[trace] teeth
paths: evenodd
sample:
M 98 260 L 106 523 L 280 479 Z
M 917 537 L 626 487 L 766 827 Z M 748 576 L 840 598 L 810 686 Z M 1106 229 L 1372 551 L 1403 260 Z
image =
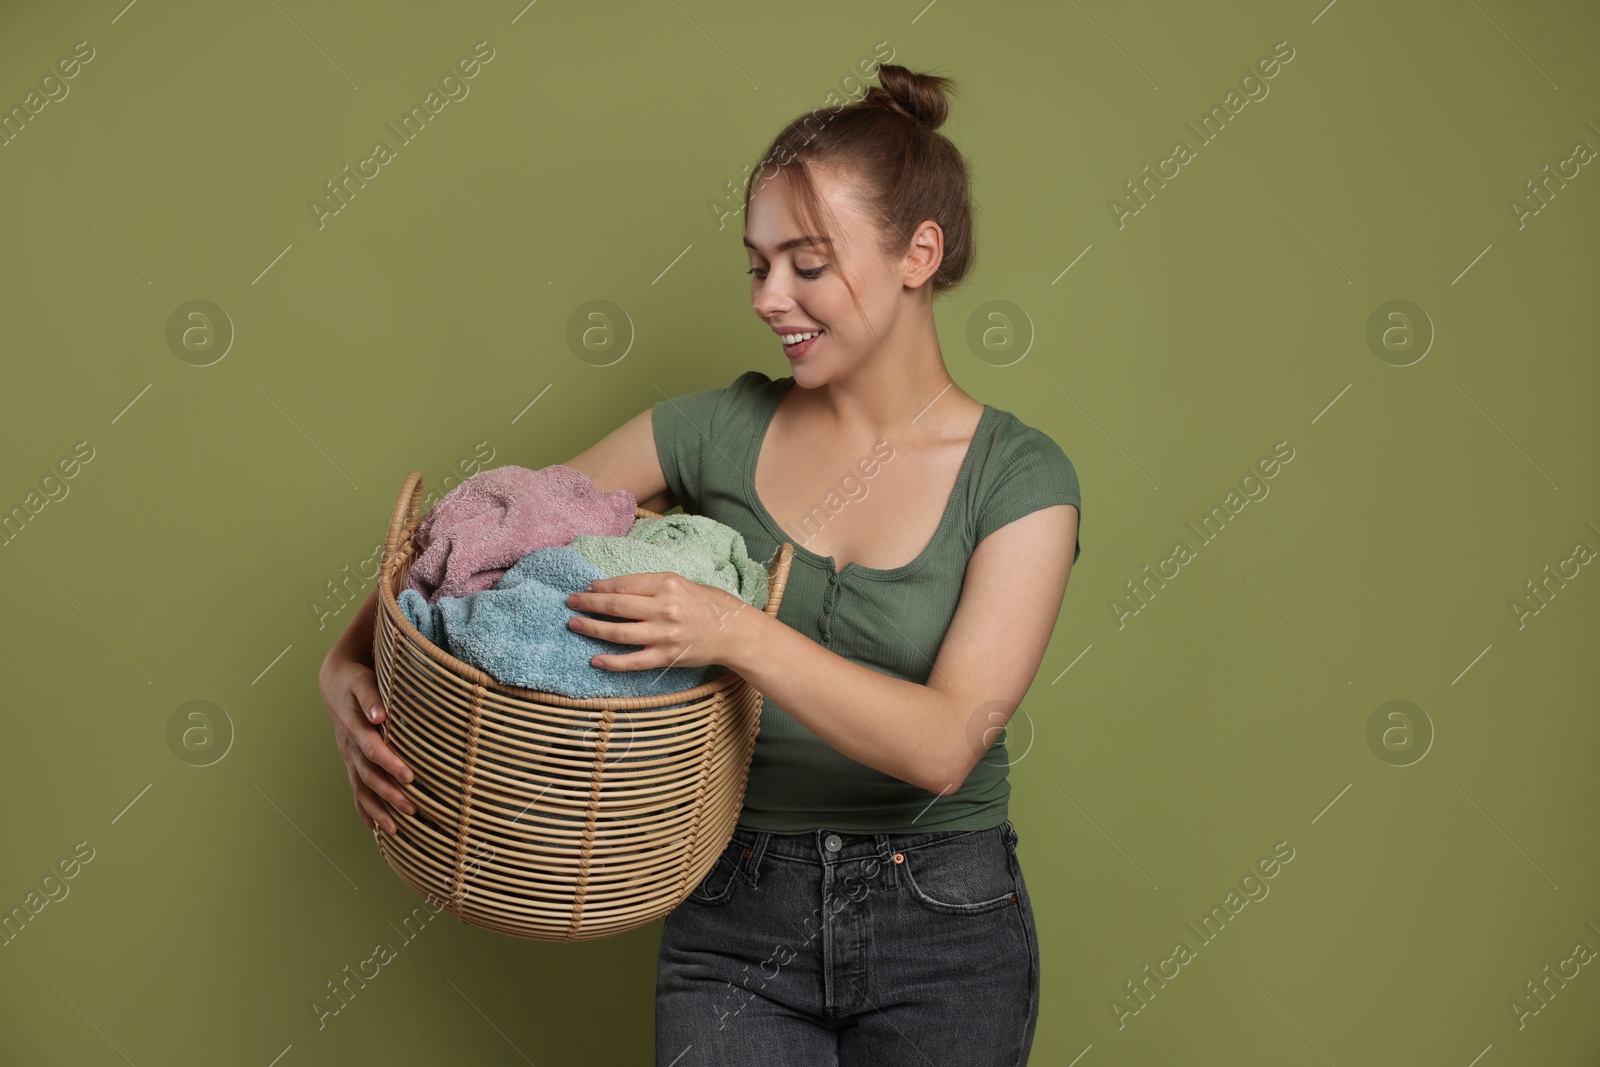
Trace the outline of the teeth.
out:
M 790 345 L 797 344 L 802 341 L 819 335 L 821 331 L 816 332 L 786 335 L 780 335 L 783 343 Z

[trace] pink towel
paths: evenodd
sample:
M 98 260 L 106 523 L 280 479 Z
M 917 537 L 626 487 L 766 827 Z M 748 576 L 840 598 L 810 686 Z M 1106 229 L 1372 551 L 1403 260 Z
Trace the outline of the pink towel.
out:
M 600 492 L 580 470 L 557 464 L 536 471 L 511 464 L 478 472 L 441 498 L 419 524 L 416 540 L 420 553 L 409 571 L 405 586 L 420 593 L 431 603 L 444 596 L 463 596 L 492 588 L 523 555 L 537 549 L 568 544 L 576 534 L 623 536 L 634 526 L 636 499 L 628 490 Z

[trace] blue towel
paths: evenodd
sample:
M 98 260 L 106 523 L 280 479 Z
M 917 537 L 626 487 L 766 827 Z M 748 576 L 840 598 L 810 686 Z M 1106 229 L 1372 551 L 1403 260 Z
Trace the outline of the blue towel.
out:
M 428 641 L 504 683 L 577 698 L 656 696 L 695 687 L 708 679 L 708 667 L 672 667 L 613 671 L 591 665 L 590 658 L 597 654 L 617 655 L 640 650 L 643 646 L 618 644 L 572 630 L 567 620 L 577 613 L 565 603 L 568 596 L 607 576 L 573 549 L 565 545 L 540 548 L 523 555 L 493 587 L 464 596 L 444 596 L 431 604 L 416 590 L 404 589 L 397 599 L 399 608 Z M 614 616 L 580 613 L 602 621 L 631 622 Z M 721 667 L 710 678 L 726 672 Z

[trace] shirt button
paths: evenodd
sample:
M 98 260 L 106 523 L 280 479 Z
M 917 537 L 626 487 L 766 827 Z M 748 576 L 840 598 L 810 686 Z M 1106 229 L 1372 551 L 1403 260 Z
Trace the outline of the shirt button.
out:
M 842 839 L 836 834 L 830 833 L 825 839 L 824 844 L 826 849 L 831 852 L 838 852 L 842 846 Z
M 838 580 L 838 575 L 835 571 L 835 573 L 830 573 L 829 580 L 830 584 L 837 584 Z

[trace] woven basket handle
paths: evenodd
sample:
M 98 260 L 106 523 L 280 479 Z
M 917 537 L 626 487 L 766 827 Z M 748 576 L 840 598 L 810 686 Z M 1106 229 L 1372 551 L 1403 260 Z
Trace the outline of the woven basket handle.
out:
M 383 556 L 386 562 L 394 557 L 405 540 L 410 537 L 418 523 L 423 490 L 423 473 L 418 470 L 412 470 L 403 483 L 388 530 Z

